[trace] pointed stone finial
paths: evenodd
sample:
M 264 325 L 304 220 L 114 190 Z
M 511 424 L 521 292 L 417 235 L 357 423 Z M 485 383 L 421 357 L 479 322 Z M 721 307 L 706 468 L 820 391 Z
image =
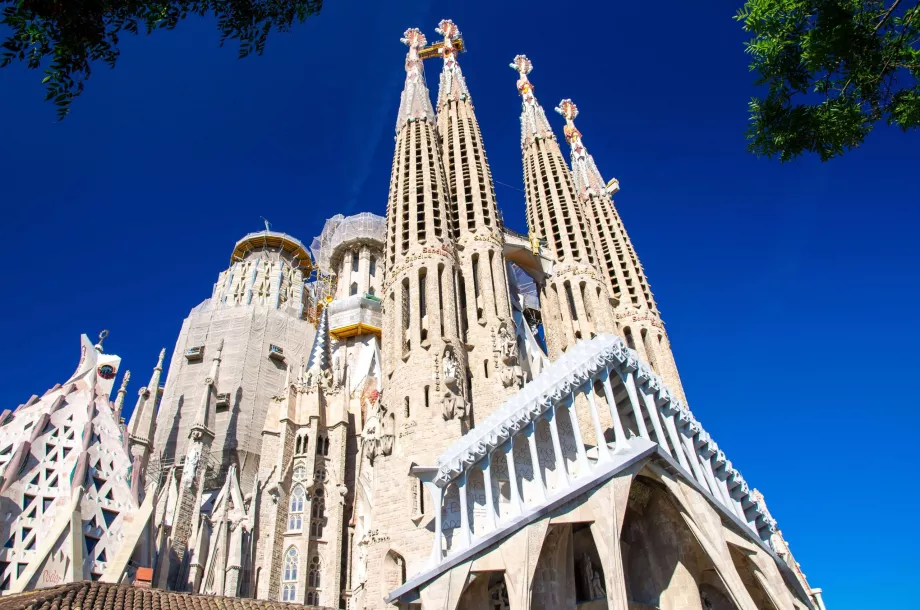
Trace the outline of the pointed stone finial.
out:
M 435 31 L 445 38 L 439 47 L 438 51 L 444 61 L 440 79 L 440 84 L 437 104 L 439 108 L 450 101 L 458 101 L 464 99 L 469 99 L 469 92 L 463 75 L 456 58 L 457 52 L 455 41 L 459 39 L 461 35 L 458 26 L 451 20 L 445 19 L 440 21 Z
M 410 28 L 405 31 L 400 41 L 409 47 L 405 63 L 406 75 L 405 85 L 402 94 L 396 128 L 397 134 L 409 121 L 424 120 L 434 121 L 434 112 L 425 82 L 422 61 L 419 55 L 419 50 L 427 44 L 427 40 L 423 33 L 417 28 Z
M 115 416 L 116 422 L 120 422 L 120 419 L 128 384 L 130 380 L 131 374 L 130 369 L 124 373 L 122 383 L 117 393 L 115 403 L 113 409 Z
M 456 51 L 453 44 L 456 39 L 460 38 L 460 33 L 459 29 L 453 21 L 449 19 L 442 19 L 439 23 L 435 31 L 444 37 L 444 45 L 438 50 L 442 57 L 449 55 L 455 55 Z
M 162 348 L 159 354 L 158 360 L 157 364 L 155 368 L 161 370 L 162 370 L 162 368 L 165 356 L 165 348 Z
M 578 115 L 578 108 L 571 99 L 566 98 L 561 101 L 555 109 L 555 111 L 564 117 L 568 123 L 572 123 Z
M 130 380 L 131 374 L 130 370 L 127 370 L 123 376 L 123 380 L 118 392 L 121 393 L 126 393 L 127 386 Z
M 533 68 L 532 62 L 524 55 L 517 55 L 509 66 L 520 74 L 517 83 L 517 88 L 522 100 L 521 129 L 521 146 L 523 150 L 534 141 L 543 139 L 556 140 L 542 107 L 537 101 L 533 92 L 533 86 L 528 77 Z
M 532 71 L 533 67 L 532 63 L 526 55 L 520 54 L 515 57 L 510 65 L 510 67 L 518 72 L 523 80 L 527 80 L 527 75 Z
M 563 99 L 555 109 L 555 111 L 566 119 L 566 126 L 564 129 L 566 140 L 570 145 L 575 141 L 579 139 L 581 135 L 574 124 L 574 120 L 578 115 L 578 108 L 571 99 Z
M 104 329 L 99 333 L 98 337 L 98 341 L 94 347 L 97 352 L 103 353 L 103 342 L 109 334 L 108 330 Z
M 409 59 L 414 55 L 415 59 L 418 59 L 418 51 L 427 44 L 427 39 L 420 29 L 416 28 L 408 28 L 404 33 L 400 41 L 409 47 Z
M 567 98 L 561 101 L 555 110 L 566 119 L 566 125 L 564 129 L 566 140 L 570 145 L 571 153 L 570 162 L 576 189 L 579 196 L 585 199 L 591 196 L 602 197 L 608 192 L 604 181 L 592 157 L 588 152 L 582 141 L 582 133 L 575 127 L 574 120 L 579 114 L 578 108 L 572 100 Z

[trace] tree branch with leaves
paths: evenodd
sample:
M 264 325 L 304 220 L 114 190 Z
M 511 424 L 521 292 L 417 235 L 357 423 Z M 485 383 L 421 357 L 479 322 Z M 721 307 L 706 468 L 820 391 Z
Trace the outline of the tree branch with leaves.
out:
M 268 35 L 273 31 L 286 32 L 296 23 L 301 23 L 321 10 L 322 0 L 182 0 L 160 1 L 126 0 L 0 0 L 3 9 L 0 23 L 11 31 L 1 45 L 0 68 L 18 61 L 33 69 L 45 69 L 43 81 L 47 92 L 46 99 L 56 105 L 59 119 L 68 115 L 73 99 L 82 92 L 96 61 L 114 67 L 120 52 L 118 46 L 122 32 L 150 34 L 159 29 L 172 29 L 189 16 L 216 16 L 221 46 L 230 39 L 239 43 L 239 58 L 263 53 Z
M 752 36 L 745 46 L 752 59 L 751 70 L 757 73 L 756 84 L 767 88 L 765 97 L 752 99 L 750 103 L 749 150 L 757 154 L 788 161 L 804 153 L 815 153 L 826 161 L 860 145 L 876 124 L 882 121 L 908 131 L 920 127 L 920 15 L 920 1 L 893 0 L 887 7 L 884 1 L 866 0 L 748 0 L 735 17 Z

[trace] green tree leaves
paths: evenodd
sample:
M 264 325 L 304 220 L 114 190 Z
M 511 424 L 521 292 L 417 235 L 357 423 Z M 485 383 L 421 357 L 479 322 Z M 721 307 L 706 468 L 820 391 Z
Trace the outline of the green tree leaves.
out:
M 876 0 L 748 0 L 735 17 L 752 36 L 745 46 L 752 59 L 751 70 L 757 73 L 756 84 L 766 87 L 766 97 L 750 101 L 749 151 L 787 161 L 803 153 L 817 153 L 824 162 L 861 144 L 876 123 L 881 121 L 900 126 L 904 131 L 920 127 L 920 15 L 920 0 L 891 0 L 889 4 Z
M 230 39 L 239 43 L 239 57 L 263 53 L 269 33 L 289 31 L 293 24 L 319 13 L 323 0 L 0 0 L 3 9 L 1 23 L 12 32 L 0 45 L 0 68 L 15 62 L 24 62 L 31 70 L 47 66 L 42 82 L 46 87 L 46 100 L 55 103 L 60 120 L 68 114 L 73 99 L 83 91 L 84 83 L 91 75 L 93 64 L 101 61 L 113 68 L 119 55 L 118 45 L 122 31 L 137 35 L 142 29 L 148 34 L 160 28 L 172 29 L 190 15 L 216 15 L 222 45 Z

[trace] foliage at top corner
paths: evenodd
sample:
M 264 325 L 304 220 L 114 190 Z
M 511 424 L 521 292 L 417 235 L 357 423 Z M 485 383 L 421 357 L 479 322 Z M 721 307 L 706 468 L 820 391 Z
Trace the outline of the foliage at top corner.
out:
M 756 84 L 765 88 L 765 97 L 750 101 L 749 150 L 759 155 L 778 158 L 785 162 L 805 153 L 815 153 L 826 161 L 860 145 L 875 125 L 881 121 L 908 131 L 920 126 L 920 15 L 920 0 L 807 0 L 747 0 L 735 17 L 752 36 L 745 48 L 752 58 L 751 70 L 757 73 Z
M 9 33 L 0 46 L 0 68 L 18 61 L 33 69 L 44 69 L 45 99 L 56 104 L 59 120 L 66 116 L 75 97 L 81 93 L 95 63 L 101 61 L 113 68 L 120 53 L 118 46 L 122 33 L 151 33 L 161 28 L 172 29 L 189 15 L 216 17 L 222 47 L 227 40 L 238 41 L 240 58 L 263 52 L 267 37 L 271 31 L 284 32 L 320 11 L 323 0 L 0 0 L 2 11 L 0 23 Z

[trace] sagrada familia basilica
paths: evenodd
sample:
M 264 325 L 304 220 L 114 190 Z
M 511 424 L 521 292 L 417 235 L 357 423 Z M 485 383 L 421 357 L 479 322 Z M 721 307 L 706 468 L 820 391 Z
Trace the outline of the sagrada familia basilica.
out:
M 504 228 L 480 129 L 457 54 L 464 49 L 456 24 L 444 19 L 431 46 L 417 28 L 405 31 L 406 59 L 386 215 L 333 216 L 311 246 L 270 228 L 238 240 L 208 299 L 190 310 L 171 353 L 161 352 L 126 421 L 130 373 L 121 371 L 121 359 L 83 336 L 77 370 L 61 383 L 0 414 L 0 587 L 3 595 L 64 591 L 70 603 L 43 607 L 103 608 L 92 599 L 134 599 L 133 608 L 229 608 L 200 600 L 230 597 L 234 608 L 280 607 L 279 601 L 326 608 L 706 610 L 825 610 L 820 589 L 810 587 L 759 492 L 750 485 L 691 413 L 657 303 L 612 199 L 618 181 L 605 182 L 574 123 L 579 111 L 570 99 L 559 102 L 569 163 L 530 81 L 531 63 L 523 54 L 513 59 L 521 105 L 521 145 L 529 236 Z M 429 58 L 442 64 L 437 101 L 433 107 L 422 66 Z

